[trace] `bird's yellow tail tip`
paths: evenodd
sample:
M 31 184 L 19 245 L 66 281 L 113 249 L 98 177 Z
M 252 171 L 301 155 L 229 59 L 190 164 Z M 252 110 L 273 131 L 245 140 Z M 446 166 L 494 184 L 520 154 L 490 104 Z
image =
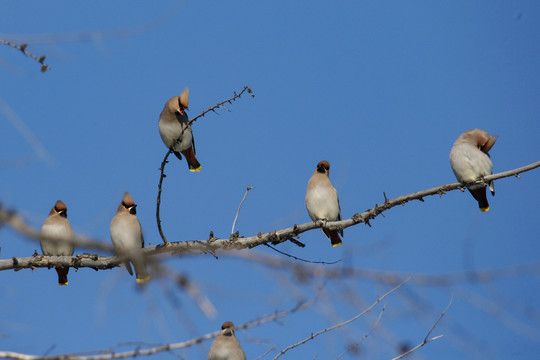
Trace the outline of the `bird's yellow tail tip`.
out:
M 67 281 L 64 283 L 59 282 L 59 285 L 62 286 L 68 285 L 68 282 Z
M 342 244 L 342 242 L 340 242 L 338 243 L 332 244 L 332 248 L 333 247 L 341 246 Z
M 485 208 L 481 208 L 479 209 L 483 212 L 485 212 L 489 211 L 490 207 L 489 209 L 489 206 Z
M 200 166 L 196 168 L 190 168 L 189 170 L 192 172 L 200 172 L 202 166 Z
M 138 284 L 142 284 L 147 282 L 151 279 L 150 276 L 146 276 L 148 277 L 141 279 L 137 278 L 136 280 Z

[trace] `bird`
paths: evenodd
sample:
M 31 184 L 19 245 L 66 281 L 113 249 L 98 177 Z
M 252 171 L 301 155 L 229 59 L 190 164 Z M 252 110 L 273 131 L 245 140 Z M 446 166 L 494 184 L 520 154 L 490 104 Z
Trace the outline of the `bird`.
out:
M 493 165 L 488 153 L 497 140 L 497 136 L 491 136 L 486 131 L 479 129 L 473 129 L 466 131 L 458 137 L 453 146 L 450 153 L 450 161 L 452 169 L 458 181 L 464 183 L 469 183 L 492 174 Z M 478 202 L 480 210 L 483 212 L 489 211 L 489 205 L 486 194 L 486 185 L 480 184 L 467 185 L 468 190 Z M 493 180 L 490 180 L 489 187 L 493 196 L 495 193 Z
M 182 160 L 181 153 L 186 157 L 190 172 L 200 172 L 201 166 L 196 157 L 195 143 L 192 131 L 186 111 L 188 108 L 189 90 L 187 86 L 179 96 L 171 97 L 165 104 L 159 118 L 159 130 L 161 138 L 166 147 L 172 151 L 178 159 Z
M 220 333 L 214 340 L 210 348 L 208 356 L 208 360 L 246 360 L 246 356 L 235 335 L 234 330 L 234 326 L 232 322 L 228 321 L 222 324 Z
M 324 160 L 319 162 L 308 183 L 305 199 L 305 203 L 309 216 L 313 221 L 322 220 L 332 221 L 341 220 L 341 213 L 339 200 L 337 191 L 329 179 L 329 174 L 330 164 Z M 342 245 L 342 241 L 339 235 L 343 236 L 343 230 L 329 230 L 323 227 L 322 230 L 328 239 L 329 238 L 333 247 Z
M 110 226 L 111 240 L 118 255 L 127 259 L 123 262 L 130 275 L 134 275 L 130 262 L 132 263 L 135 270 L 137 283 L 141 284 L 150 280 L 150 276 L 148 275 L 142 251 L 144 245 L 144 241 L 141 224 L 136 216 L 136 205 L 129 192 L 125 192 L 122 201 L 118 207 L 117 213 L 113 218 Z
M 58 200 L 50 211 L 49 215 L 43 224 L 40 230 L 40 243 L 43 254 L 49 256 L 72 256 L 74 252 L 74 232 L 67 218 L 67 206 L 60 200 Z M 67 275 L 69 271 L 69 267 L 60 266 L 56 266 L 55 269 L 58 275 L 58 285 L 68 285 Z

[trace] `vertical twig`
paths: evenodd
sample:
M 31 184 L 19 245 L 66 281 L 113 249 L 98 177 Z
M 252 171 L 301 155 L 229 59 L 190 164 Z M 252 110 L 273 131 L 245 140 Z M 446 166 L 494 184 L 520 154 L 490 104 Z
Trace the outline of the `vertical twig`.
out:
M 168 158 L 172 152 L 172 150 L 169 150 L 165 156 L 161 164 L 161 167 L 159 168 L 160 172 L 160 178 L 158 186 L 158 191 L 156 209 L 156 214 L 157 224 L 160 235 L 162 239 L 165 244 L 169 244 L 163 232 L 161 224 L 160 213 L 160 205 L 161 201 L 162 185 L 163 181 L 166 176 L 164 172 L 165 166 L 168 161 Z
M 239 214 L 240 209 L 247 196 L 248 192 L 252 189 L 254 188 L 248 186 L 246 190 L 245 194 L 237 210 L 235 218 L 232 225 L 231 235 L 234 234 L 234 230 Z
M 422 342 L 411 349 L 398 356 L 393 358 L 392 360 L 397 360 L 402 358 L 415 351 L 426 344 L 430 342 L 438 339 L 443 337 L 445 335 L 440 335 L 430 338 L 429 337 L 442 318 L 449 309 L 452 303 L 453 299 L 453 293 L 452 295 L 449 303 L 443 312 L 442 312 L 437 320 L 431 328 Z
M 210 107 L 205 111 L 188 122 L 187 126 L 183 128 L 181 133 L 167 153 L 164 158 L 159 169 L 160 171 L 160 178 L 158 186 L 158 192 L 156 206 L 156 219 L 159 232 L 162 239 L 165 245 L 169 244 L 166 238 L 162 229 L 160 215 L 160 210 L 162 187 L 163 181 L 166 176 L 164 172 L 166 164 L 168 163 L 168 158 L 173 151 L 173 149 L 177 143 L 181 141 L 183 135 L 186 129 L 190 127 L 192 123 L 209 112 L 214 111 L 218 108 L 223 107 L 227 103 L 231 103 L 240 97 L 246 90 L 253 98 L 254 96 L 253 92 L 249 86 L 244 86 L 243 90 L 239 93 L 234 92 L 234 96 L 230 98 L 219 103 L 212 107 Z M 248 190 L 252 189 L 248 187 Z M 236 216 L 238 217 L 238 211 Z M 234 223 L 233 228 L 234 230 Z M 236 217 L 235 220 L 236 223 Z

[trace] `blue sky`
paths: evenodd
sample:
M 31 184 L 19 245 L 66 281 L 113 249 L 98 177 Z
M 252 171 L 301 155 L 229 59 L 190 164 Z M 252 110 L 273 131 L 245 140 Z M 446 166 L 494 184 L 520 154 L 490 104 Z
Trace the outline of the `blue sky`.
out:
M 206 239 L 211 230 L 219 237 L 227 236 L 246 186 L 254 186 L 241 210 L 237 228 L 245 237 L 310 221 L 303 203 L 307 181 L 320 159 L 331 162 L 331 179 L 339 192 L 343 218 L 384 202 L 383 191 L 391 198 L 455 181 L 447 156 L 458 134 L 478 127 L 500 137 L 490 153 L 496 173 L 539 161 L 540 149 L 540 5 L 532 1 L 437 1 L 249 2 L 245 1 L 117 2 L 97 1 L 91 3 L 3 1 L 1 39 L 29 43 L 27 50 L 45 56 L 53 71 L 41 74 L 37 63 L 6 46 L 0 47 L 0 97 L 42 144 L 48 156 L 40 156 L 3 112 L 1 116 L 0 202 L 16 210 L 38 229 L 56 200 L 61 199 L 68 205 L 70 222 L 77 233 L 109 241 L 109 223 L 125 190 L 136 200 L 147 244 L 159 244 L 154 212 L 160 163 L 166 151 L 158 134 L 157 120 L 166 100 L 190 87 L 190 118 L 250 84 L 256 97 L 245 96 L 218 114 L 210 114 L 193 124 L 201 173 L 188 173 L 186 163 L 173 160 L 167 166 L 162 209 L 163 228 L 170 241 Z M 217 330 L 226 319 L 239 324 L 278 310 L 294 307 L 299 299 L 312 299 L 323 282 L 326 286 L 318 305 L 281 321 L 237 333 L 250 360 L 275 347 L 265 358 L 321 329 L 354 316 L 391 288 L 366 278 L 297 282 L 290 270 L 269 268 L 264 262 L 238 259 L 235 255 L 279 256 L 266 247 L 219 255 L 189 255 L 167 259 L 164 263 L 193 280 L 219 311 L 216 318 L 206 318 L 189 296 L 169 282 L 156 279 L 142 292 L 122 267 L 108 271 L 71 270 L 69 287 L 57 287 L 55 271 L 3 271 L 0 289 L 0 349 L 39 354 L 107 349 L 126 342 L 139 341 L 151 344 L 178 342 Z M 301 235 L 304 249 L 285 243 L 278 248 L 306 259 L 327 261 L 344 260 L 339 264 L 372 270 L 431 275 L 539 264 L 539 170 L 495 182 L 496 197 L 489 197 L 491 211 L 481 214 L 470 194 L 457 191 L 392 209 L 367 225 L 346 228 L 343 247 L 333 249 L 318 229 Z M 453 304 L 432 335 L 446 335 L 416 352 L 416 358 L 529 359 L 540 351 L 540 291 L 538 271 L 481 284 L 473 280 L 442 287 L 409 284 L 388 298 L 378 329 L 361 344 L 367 358 L 391 359 L 400 343 L 415 345 L 421 341 L 454 294 Z M 349 326 L 322 336 L 282 357 L 293 359 L 333 359 L 369 331 L 381 308 Z M 3 227 L 0 234 L 1 258 L 30 256 L 40 246 Z M 210 341 L 181 353 L 186 359 L 205 358 Z

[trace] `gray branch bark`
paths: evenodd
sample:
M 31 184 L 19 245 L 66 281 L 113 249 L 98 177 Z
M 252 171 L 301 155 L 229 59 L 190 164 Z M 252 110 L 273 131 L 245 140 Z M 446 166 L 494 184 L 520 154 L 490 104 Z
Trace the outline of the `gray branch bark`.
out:
M 340 221 L 326 222 L 322 220 L 297 225 L 284 229 L 248 237 L 244 237 L 233 235 L 228 238 L 221 239 L 213 236 L 211 231 L 209 238 L 204 240 L 180 241 L 146 247 L 144 252 L 147 257 L 163 253 L 176 254 L 193 253 L 197 254 L 210 253 L 215 255 L 218 250 L 249 249 L 268 243 L 278 244 L 290 240 L 297 243 L 296 237 L 305 232 L 322 227 L 330 229 L 342 229 L 362 223 L 369 224 L 370 220 L 374 219 L 383 212 L 398 205 L 403 205 L 413 200 L 423 201 L 424 197 L 435 195 L 442 195 L 449 191 L 463 189 L 464 183 L 452 183 L 401 196 L 391 200 L 386 199 L 383 203 L 361 213 L 356 213 L 350 218 Z M 109 269 L 119 266 L 121 259 L 116 256 L 107 257 L 98 255 L 86 254 L 71 256 L 46 256 L 35 254 L 31 257 L 15 258 L 0 261 L 0 270 L 18 270 L 26 268 L 54 267 L 59 265 L 80 268 L 88 267 L 97 270 Z M 0 207 L 0 226 L 6 224 L 21 234 L 30 238 L 39 239 L 39 231 L 29 226 L 20 215 Z M 516 175 L 540 167 L 540 161 L 526 166 L 488 176 L 476 183 L 481 183 Z M 75 246 L 100 250 L 112 251 L 112 247 L 102 242 L 80 237 L 75 240 Z

